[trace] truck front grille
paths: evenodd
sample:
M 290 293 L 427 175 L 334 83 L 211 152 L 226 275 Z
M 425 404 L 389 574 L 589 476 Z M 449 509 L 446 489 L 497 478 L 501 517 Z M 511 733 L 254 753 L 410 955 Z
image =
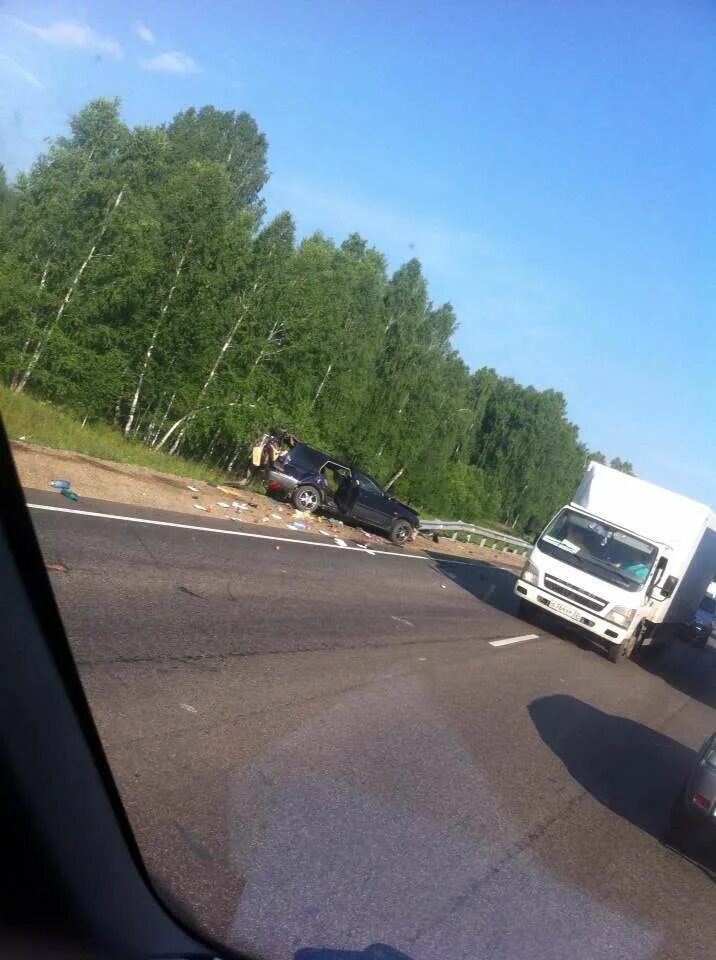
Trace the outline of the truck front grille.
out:
M 607 604 L 605 600 L 550 575 L 545 575 L 544 584 L 546 588 L 580 605 L 596 612 L 603 610 Z

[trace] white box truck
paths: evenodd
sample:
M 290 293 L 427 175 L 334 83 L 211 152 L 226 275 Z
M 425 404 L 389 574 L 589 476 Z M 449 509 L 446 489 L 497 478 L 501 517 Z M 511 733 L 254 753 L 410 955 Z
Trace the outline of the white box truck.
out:
M 606 648 L 612 662 L 631 655 L 640 645 L 668 641 L 676 634 L 674 629 L 692 617 L 716 575 L 716 521 L 710 507 L 592 461 L 571 503 L 558 511 L 537 540 L 515 586 L 522 616 L 528 617 L 533 607 L 541 608 L 584 631 Z

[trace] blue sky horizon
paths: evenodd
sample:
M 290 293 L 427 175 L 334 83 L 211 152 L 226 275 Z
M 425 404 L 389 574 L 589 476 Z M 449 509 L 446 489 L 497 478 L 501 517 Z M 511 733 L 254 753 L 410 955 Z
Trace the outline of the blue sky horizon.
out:
M 5 3 L 0 14 L 0 160 L 11 174 L 28 167 L 50 138 L 65 133 L 68 117 L 94 96 L 120 96 L 128 124 L 168 121 L 178 110 L 205 104 L 252 113 L 269 140 L 270 179 L 264 193 L 270 215 L 290 209 L 302 236 L 319 230 L 339 241 L 355 230 L 385 254 L 392 270 L 414 255 L 421 260 L 434 302 L 452 302 L 460 324 L 454 343 L 472 369 L 488 365 L 524 384 L 560 390 L 587 446 L 633 461 L 639 476 L 716 505 L 716 436 L 712 428 L 716 344 L 713 245 L 716 128 L 712 92 L 716 87 L 716 8 L 702 0 L 552 4 L 538 0 L 499 3 L 285 3 L 208 5 L 200 15 L 186 3 Z

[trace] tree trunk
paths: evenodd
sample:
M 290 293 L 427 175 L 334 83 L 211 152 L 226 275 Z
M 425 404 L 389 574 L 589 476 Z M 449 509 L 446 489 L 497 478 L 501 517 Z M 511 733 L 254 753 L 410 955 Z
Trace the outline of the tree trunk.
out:
M 87 255 L 74 277 L 69 287 L 53 321 L 48 324 L 39 340 L 26 369 L 15 388 L 15 392 L 22 393 L 31 377 L 33 371 L 54 329 L 61 320 L 65 310 L 69 303 L 85 270 L 95 255 L 97 247 L 103 238 L 106 232 L 111 214 L 120 204 L 124 191 L 124 187 L 122 187 L 107 211 L 98 234 Z
M 15 390 L 20 379 L 21 375 L 21 366 L 29 349 L 34 328 L 37 324 L 36 316 L 31 326 L 21 351 L 18 363 L 18 368 L 11 381 L 11 390 Z M 44 289 L 51 260 L 48 258 L 43 270 L 39 286 L 40 290 Z
M 404 472 L 405 467 L 401 467 L 394 475 L 384 488 L 387 492 L 394 484 L 400 478 Z
M 185 247 L 181 255 L 175 271 L 173 282 L 169 290 L 152 333 L 149 345 L 146 351 L 136 389 L 130 405 L 130 410 L 124 430 L 125 435 L 129 434 L 135 415 L 144 381 L 155 346 L 158 334 L 172 299 L 191 244 L 193 240 L 193 234 L 190 234 Z
M 333 365 L 331 361 L 328 365 L 326 372 L 317 390 L 313 400 L 312 407 L 315 407 L 324 387 L 328 377 L 332 369 Z
M 166 421 L 176 396 L 176 392 L 174 392 L 170 400 L 166 410 L 150 442 L 151 447 L 155 446 Z

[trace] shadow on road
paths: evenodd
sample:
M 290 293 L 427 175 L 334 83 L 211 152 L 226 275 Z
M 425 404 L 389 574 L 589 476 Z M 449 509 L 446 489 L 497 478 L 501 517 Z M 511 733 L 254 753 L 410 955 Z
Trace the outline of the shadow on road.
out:
M 518 599 L 514 593 L 514 585 L 517 579 L 517 573 L 480 561 L 455 563 L 452 557 L 428 551 L 439 572 L 483 602 L 505 613 L 522 620 L 527 631 L 530 627 L 539 629 L 584 648 L 600 652 L 600 648 L 577 630 L 565 623 L 536 608 L 530 610 L 529 619 L 525 619 L 518 611 Z
M 639 657 L 640 667 L 659 677 L 675 689 L 715 710 L 716 708 L 716 649 L 709 647 L 698 649 L 683 642 L 679 642 L 659 655 Z
M 559 758 L 576 781 L 603 805 L 657 839 L 661 839 L 668 825 L 674 802 L 696 757 L 695 752 L 661 733 L 635 721 L 609 714 L 568 695 L 554 695 L 535 700 L 528 707 L 530 716 L 543 741 Z
M 437 570 L 445 576 L 480 600 L 510 615 L 517 616 L 517 600 L 513 591 L 515 582 L 517 578 L 515 573 L 482 561 L 464 561 L 457 563 L 453 557 L 432 551 L 425 551 L 434 562 Z
M 382 944 L 373 944 L 363 951 L 339 950 L 324 948 L 302 948 L 295 953 L 294 960 L 412 960 L 409 956 L 389 946 Z

